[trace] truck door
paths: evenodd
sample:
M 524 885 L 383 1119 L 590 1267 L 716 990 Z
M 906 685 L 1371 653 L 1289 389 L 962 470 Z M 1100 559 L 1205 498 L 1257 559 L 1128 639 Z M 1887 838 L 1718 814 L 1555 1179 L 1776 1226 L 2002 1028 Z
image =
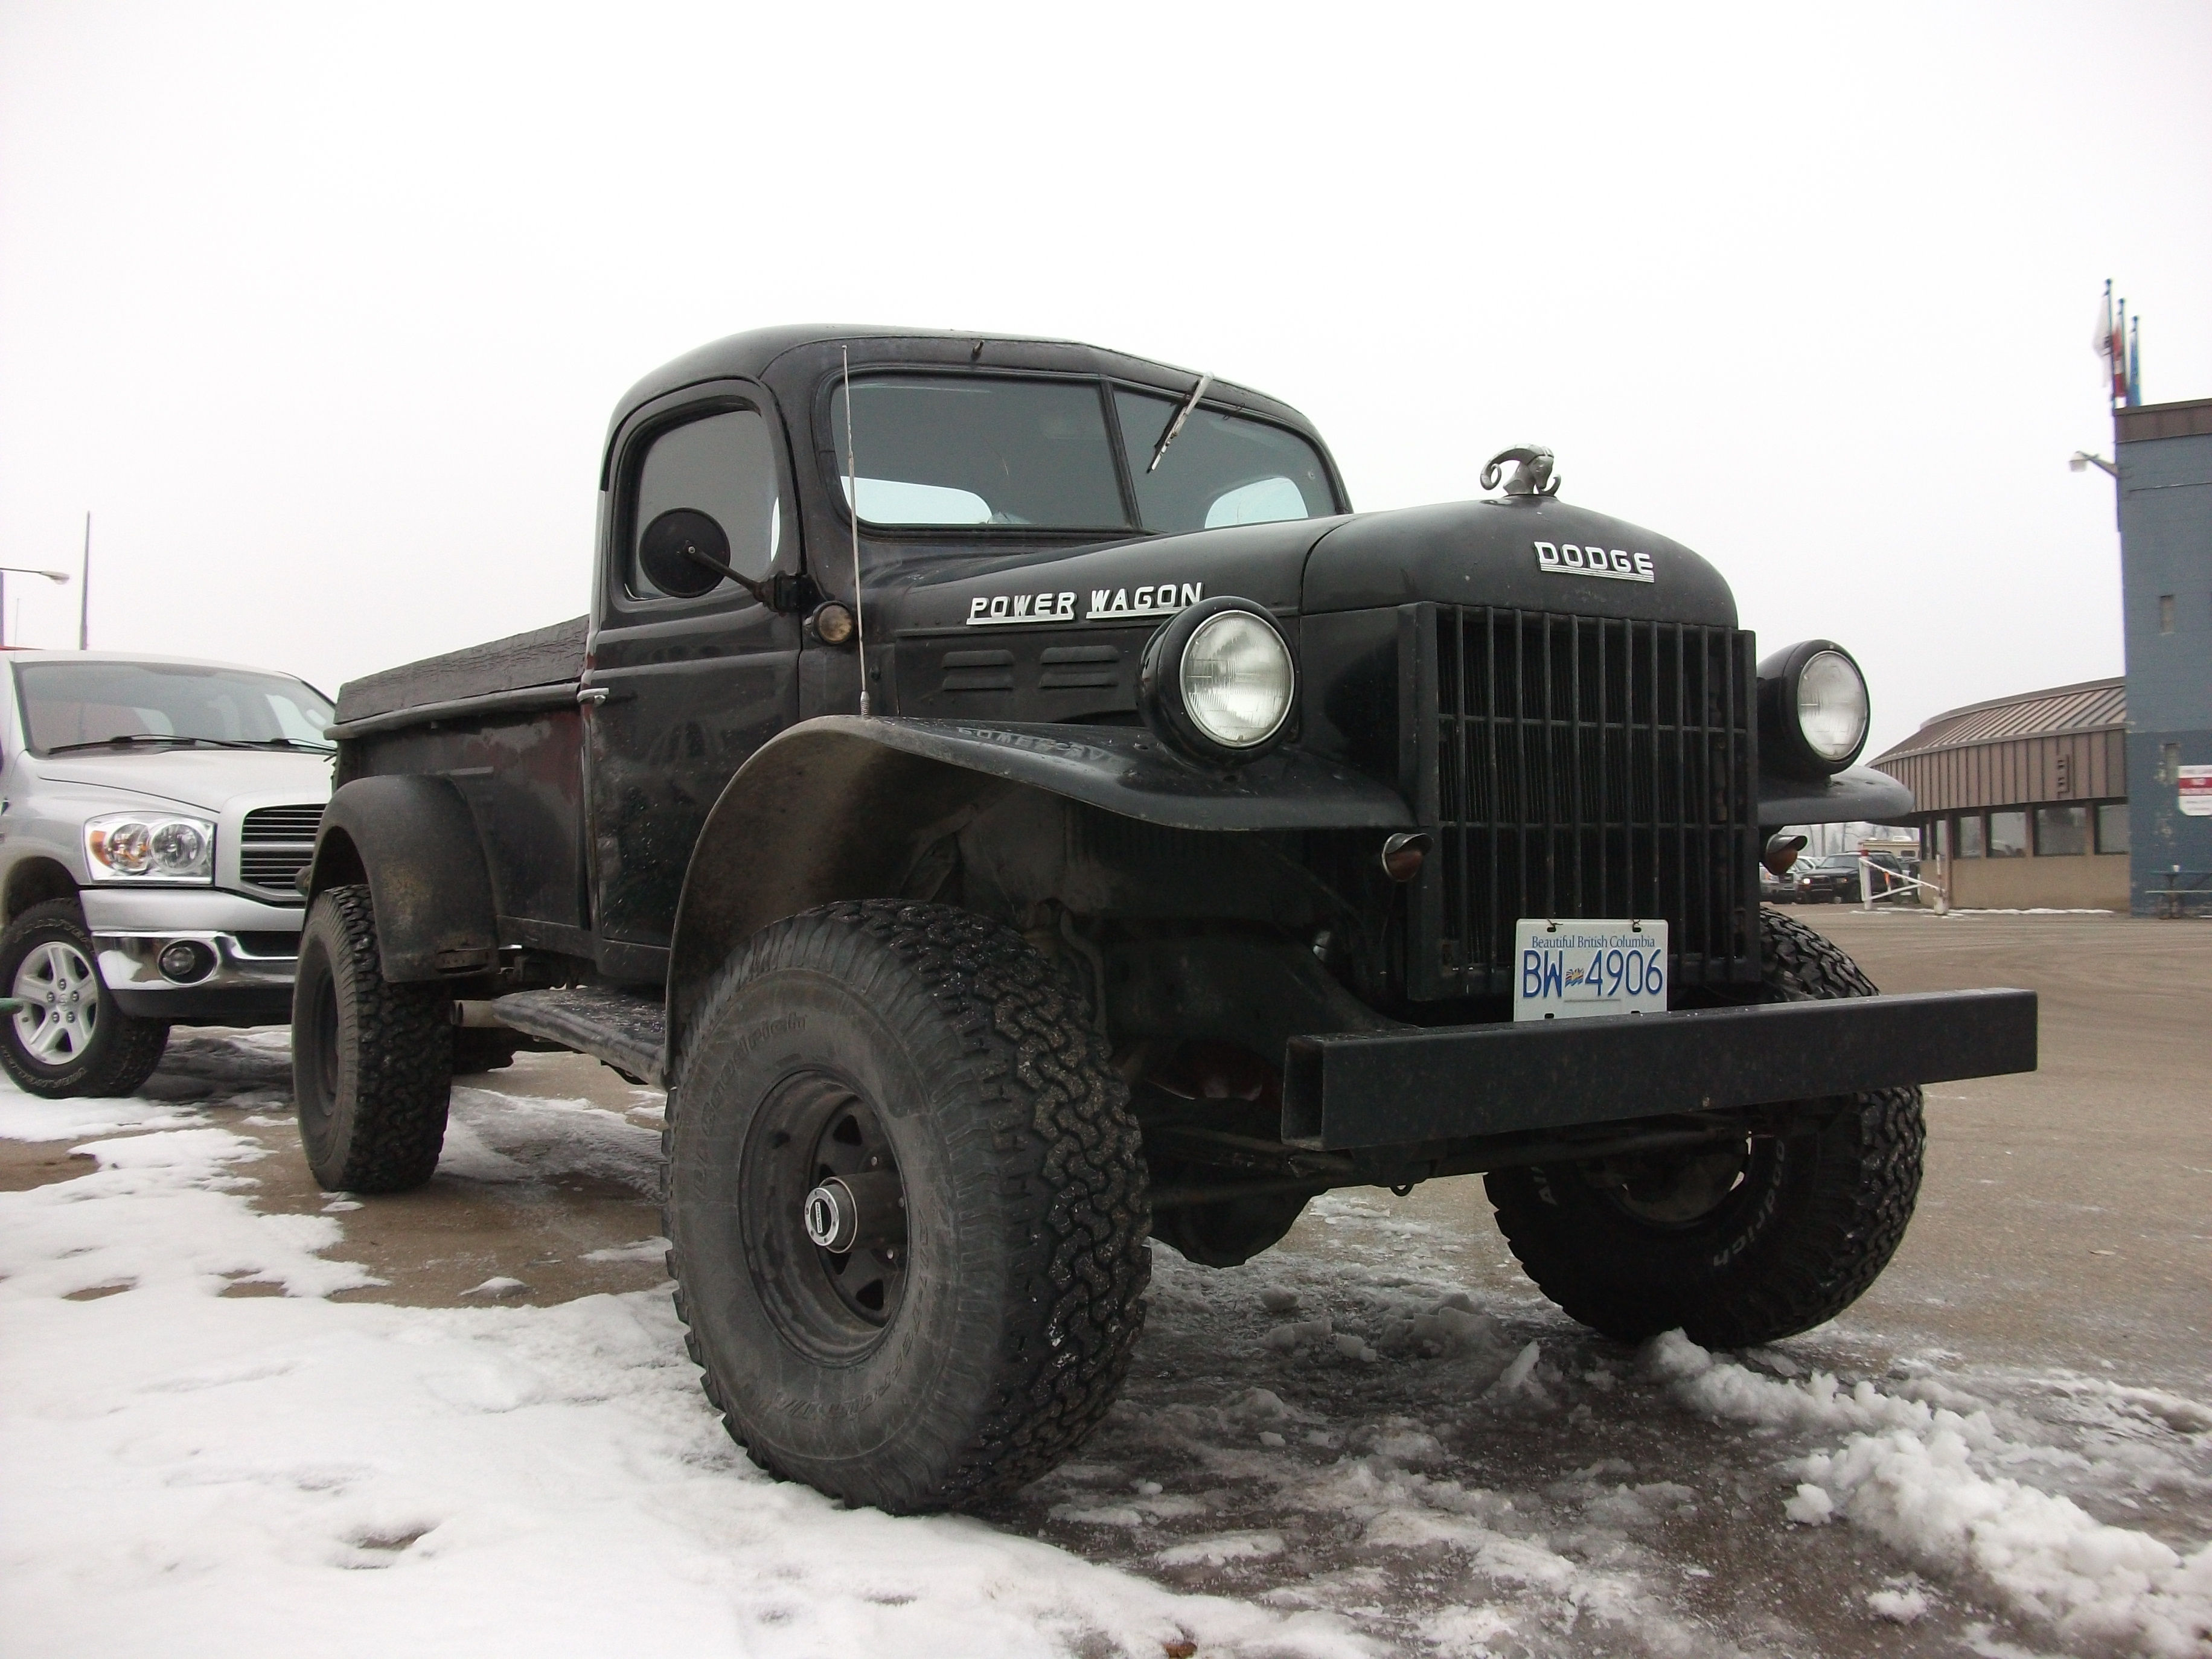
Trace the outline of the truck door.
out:
M 587 726 L 586 763 L 594 925 L 601 969 L 617 979 L 653 981 L 662 975 L 680 888 L 702 821 L 730 777 L 757 747 L 794 720 L 801 618 L 772 611 L 732 581 L 707 580 L 708 591 L 688 598 L 656 586 L 640 564 L 640 544 L 649 527 L 669 513 L 707 515 L 726 538 L 728 567 L 754 580 L 798 568 L 797 524 L 780 426 L 765 391 L 745 382 L 720 382 L 645 406 L 618 436 L 602 528 L 595 633 L 583 693 Z

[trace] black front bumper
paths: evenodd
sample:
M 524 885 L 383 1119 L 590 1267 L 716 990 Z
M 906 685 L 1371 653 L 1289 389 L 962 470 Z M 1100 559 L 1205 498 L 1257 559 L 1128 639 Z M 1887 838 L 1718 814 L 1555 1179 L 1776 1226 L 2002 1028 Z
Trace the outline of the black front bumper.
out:
M 1290 1042 L 1284 1083 L 1283 1140 L 1296 1146 L 1340 1150 L 1449 1141 L 1823 1098 L 1912 1084 L 2030 1071 L 2037 1066 L 2037 994 L 2026 990 L 1988 989 L 1681 1011 L 1659 1014 L 1299 1037 Z

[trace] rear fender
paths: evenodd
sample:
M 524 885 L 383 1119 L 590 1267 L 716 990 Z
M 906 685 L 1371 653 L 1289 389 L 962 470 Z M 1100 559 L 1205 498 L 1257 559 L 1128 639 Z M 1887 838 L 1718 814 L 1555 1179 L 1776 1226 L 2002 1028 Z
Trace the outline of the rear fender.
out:
M 439 777 L 387 775 L 356 779 L 337 789 L 325 812 L 306 888 L 309 900 L 328 887 L 364 881 L 371 890 L 383 975 L 393 982 L 443 980 L 484 972 L 495 965 L 498 940 L 491 884 L 477 830 L 465 802 L 451 781 Z
M 753 754 L 725 789 L 702 828 L 678 905 L 669 968 L 669 1054 L 679 1054 L 684 1024 L 708 980 L 740 943 L 767 924 L 831 901 L 898 896 L 924 852 L 1009 793 L 1028 790 L 1172 830 L 1216 830 L 1411 829 L 1412 813 L 1397 793 L 1359 773 L 1297 750 L 1285 750 L 1234 770 L 1203 770 L 1169 756 L 1143 728 L 1006 724 L 825 716 L 793 726 Z

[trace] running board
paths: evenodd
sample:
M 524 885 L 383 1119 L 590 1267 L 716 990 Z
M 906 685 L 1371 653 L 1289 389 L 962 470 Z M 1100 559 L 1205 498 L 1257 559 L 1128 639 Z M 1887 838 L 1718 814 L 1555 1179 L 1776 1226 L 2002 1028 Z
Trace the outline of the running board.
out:
M 599 986 L 519 992 L 493 999 L 489 1008 L 499 1024 L 594 1057 L 635 1082 L 658 1086 L 663 1082 L 665 1031 L 665 1006 L 659 999 Z

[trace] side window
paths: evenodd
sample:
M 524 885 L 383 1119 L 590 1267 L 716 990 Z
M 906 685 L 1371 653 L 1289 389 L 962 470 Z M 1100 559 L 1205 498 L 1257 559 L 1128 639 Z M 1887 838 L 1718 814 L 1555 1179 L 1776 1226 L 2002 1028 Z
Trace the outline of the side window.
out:
M 648 530 L 666 514 L 679 513 L 710 519 L 727 542 L 727 562 L 737 573 L 757 580 L 769 573 L 778 549 L 781 528 L 775 452 L 766 421 L 757 410 L 736 409 L 708 416 L 665 430 L 651 442 L 638 477 L 635 510 L 628 533 L 626 586 L 634 598 L 693 597 L 712 586 L 656 585 L 641 563 L 640 550 Z M 699 581 L 711 585 L 711 572 L 702 572 Z M 722 592 L 733 595 L 738 591 L 725 584 Z

